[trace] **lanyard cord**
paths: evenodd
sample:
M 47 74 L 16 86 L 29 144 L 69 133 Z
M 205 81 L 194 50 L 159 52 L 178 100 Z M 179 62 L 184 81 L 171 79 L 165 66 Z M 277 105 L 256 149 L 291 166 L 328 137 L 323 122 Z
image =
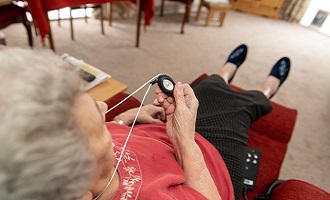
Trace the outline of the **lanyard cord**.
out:
M 152 78 L 145 83 L 129 95 L 121 101 L 114 106 L 107 110 L 106 113 L 106 114 L 111 111 L 115 108 L 117 107 L 125 101 L 132 96 L 137 92 L 144 87 L 149 83 L 152 85 L 153 84 L 152 82 L 162 74 L 158 74 Z
M 109 181 L 105 187 L 93 200 L 98 200 L 104 193 L 107 190 L 111 183 L 115 175 L 120 163 L 122 160 L 123 155 L 129 139 L 131 135 L 133 128 L 136 122 L 136 121 L 146 97 L 152 85 L 152 81 L 156 79 L 160 74 L 158 74 L 144 84 L 132 93 L 127 97 L 114 106 L 112 108 L 108 109 L 106 113 L 110 112 L 112 110 L 118 106 L 145 86 L 149 83 L 151 83 L 150 84 L 147 90 L 144 95 L 138 110 L 130 129 L 127 137 L 124 144 L 119 158 L 114 171 Z

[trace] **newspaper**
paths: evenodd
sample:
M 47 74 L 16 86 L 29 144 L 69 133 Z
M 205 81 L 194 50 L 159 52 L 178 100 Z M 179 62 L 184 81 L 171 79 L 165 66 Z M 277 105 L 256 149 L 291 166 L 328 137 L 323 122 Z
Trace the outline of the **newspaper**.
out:
M 69 54 L 63 54 L 62 57 L 62 59 L 68 62 L 78 70 L 81 76 L 87 83 L 85 87 L 85 90 L 88 90 L 105 81 L 112 77 L 111 76 L 111 75 L 93 66 L 88 64 L 83 61 L 68 55 Z

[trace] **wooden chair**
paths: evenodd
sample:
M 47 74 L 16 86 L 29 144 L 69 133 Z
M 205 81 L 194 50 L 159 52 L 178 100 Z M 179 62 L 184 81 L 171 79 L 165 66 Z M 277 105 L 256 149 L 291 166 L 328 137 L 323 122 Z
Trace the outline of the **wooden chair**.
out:
M 169 0 L 171 1 L 175 1 L 180 2 L 186 5 L 185 9 L 185 13 L 182 21 L 181 28 L 181 34 L 184 34 L 184 27 L 186 22 L 189 22 L 190 12 L 191 12 L 191 8 L 193 1 L 194 0 Z M 165 0 L 162 0 L 161 3 L 160 17 L 161 16 L 165 15 L 164 14 L 164 8 Z
M 206 7 L 208 10 L 207 18 L 206 19 L 205 26 L 208 26 L 210 21 L 213 17 L 215 12 L 219 12 L 219 24 L 220 28 L 222 26 L 226 16 L 226 12 L 231 8 L 231 5 L 229 4 L 224 3 L 215 1 L 201 0 L 199 6 L 198 5 L 198 10 L 196 16 L 196 23 L 199 19 L 202 7 Z
M 10 4 L 10 5 L 1 6 L 0 9 L 0 29 L 2 29 L 14 23 L 23 23 L 24 26 L 27 32 L 29 46 L 33 47 L 33 40 L 31 28 L 31 24 L 26 15 L 27 10 L 26 7 L 20 7 L 14 4 Z

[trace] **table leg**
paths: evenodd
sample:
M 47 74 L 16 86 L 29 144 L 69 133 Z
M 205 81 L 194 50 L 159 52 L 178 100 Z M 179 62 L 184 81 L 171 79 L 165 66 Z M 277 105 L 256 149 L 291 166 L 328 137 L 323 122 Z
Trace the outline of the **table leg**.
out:
M 51 28 L 50 23 L 47 12 L 46 11 L 45 17 L 46 15 L 47 20 L 46 18 L 48 24 L 49 30 L 48 36 L 50 45 L 50 48 L 55 52 L 56 52 L 53 39 L 52 32 Z
M 74 38 L 74 34 L 73 21 L 72 12 L 72 8 L 68 8 L 70 9 L 70 30 L 71 40 L 76 40 Z
M 112 14 L 113 10 L 112 3 L 109 3 L 109 15 L 108 19 L 109 23 L 109 26 L 112 26 Z
M 137 49 L 139 47 L 140 33 L 141 16 L 142 11 L 141 8 L 141 1 L 139 0 L 137 0 L 138 6 L 138 10 L 137 23 L 136 38 L 136 45 Z
M 59 28 L 61 25 L 61 20 L 60 13 L 60 9 L 57 10 L 58 16 L 58 20 L 57 20 Z
M 103 20 L 103 8 L 101 3 L 100 10 L 100 14 L 101 14 L 100 18 L 101 24 L 101 31 L 102 35 L 105 35 L 104 27 Z

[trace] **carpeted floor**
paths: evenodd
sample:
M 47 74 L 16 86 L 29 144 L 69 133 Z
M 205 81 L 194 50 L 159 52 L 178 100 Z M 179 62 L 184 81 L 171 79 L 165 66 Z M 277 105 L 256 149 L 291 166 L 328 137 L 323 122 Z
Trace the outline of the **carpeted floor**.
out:
M 106 25 L 106 36 L 101 35 L 99 21 L 91 19 L 87 25 L 81 20 L 74 20 L 76 41 L 70 41 L 69 21 L 63 21 L 61 27 L 57 27 L 56 22 L 51 23 L 58 55 L 68 53 L 108 72 L 115 78 L 127 84 L 129 88 L 126 92 L 131 92 L 157 73 L 166 73 L 172 76 L 176 81 L 189 82 L 202 73 L 212 73 L 217 71 L 225 61 L 232 49 L 241 43 L 246 43 L 249 47 L 248 59 L 238 71 L 233 84 L 246 89 L 252 89 L 258 86 L 269 72 L 273 64 L 282 56 L 289 56 L 292 61 L 292 69 L 289 79 L 273 99 L 276 102 L 292 108 L 298 109 L 298 119 L 280 176 L 283 180 L 292 178 L 305 180 L 330 192 L 330 177 L 327 173 L 330 169 L 330 85 L 328 80 L 330 76 L 329 54 L 330 38 L 315 31 L 296 24 L 233 11 L 229 11 L 223 28 L 218 27 L 217 22 L 213 22 L 210 27 L 203 27 L 203 20 L 196 24 L 193 19 L 186 27 L 184 36 L 179 33 L 182 14 L 171 14 L 161 18 L 157 16 L 153 19 L 152 24 L 146 31 L 141 33 L 141 48 L 135 48 L 135 18 L 127 20 L 116 20 L 111 28 Z M 22 25 L 17 24 L 2 30 L 6 36 L 8 46 L 15 46 L 28 48 L 26 34 Z M 40 44 L 40 37 L 35 37 L 35 48 L 42 48 Z M 154 94 L 148 94 L 147 102 L 151 102 Z M 140 100 L 144 93 L 142 91 L 136 95 Z M 194 11 L 192 17 L 196 15 Z

